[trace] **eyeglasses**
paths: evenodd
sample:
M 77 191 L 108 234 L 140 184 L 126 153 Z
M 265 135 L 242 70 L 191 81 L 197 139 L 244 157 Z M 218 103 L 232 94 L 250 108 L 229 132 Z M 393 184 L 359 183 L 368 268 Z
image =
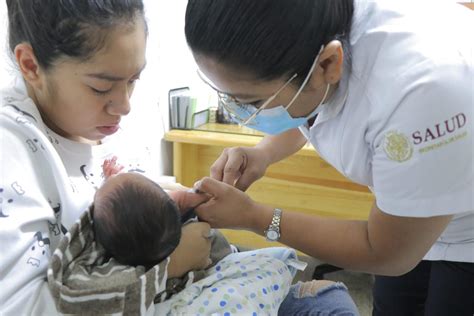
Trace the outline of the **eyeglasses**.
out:
M 290 77 L 283 86 L 282 86 L 259 107 L 257 109 L 254 105 L 247 103 L 243 103 L 236 100 L 236 98 L 219 90 L 204 76 L 198 68 L 197 72 L 199 77 L 208 85 L 217 92 L 219 101 L 236 122 L 243 125 L 251 125 L 256 116 L 263 110 L 278 96 L 280 92 L 292 82 L 298 75 L 297 73 Z M 310 78 L 316 66 L 324 46 L 322 46 L 315 59 L 307 75 L 302 84 L 294 96 L 285 108 L 287 110 L 294 102 L 306 85 Z M 241 116 L 242 110 L 250 114 L 247 118 L 242 118 Z
M 248 103 L 244 103 L 237 101 L 235 97 L 220 91 L 212 85 L 209 81 L 205 79 L 203 74 L 198 70 L 198 74 L 201 79 L 208 85 L 217 92 L 219 102 L 232 117 L 235 120 L 240 124 L 245 125 L 250 125 L 254 118 L 273 101 L 282 90 L 291 83 L 292 80 L 298 76 L 295 74 L 282 86 L 271 96 L 258 108 L 253 105 Z M 242 110 L 249 113 L 253 112 L 250 116 L 246 118 L 242 118 L 241 116 Z

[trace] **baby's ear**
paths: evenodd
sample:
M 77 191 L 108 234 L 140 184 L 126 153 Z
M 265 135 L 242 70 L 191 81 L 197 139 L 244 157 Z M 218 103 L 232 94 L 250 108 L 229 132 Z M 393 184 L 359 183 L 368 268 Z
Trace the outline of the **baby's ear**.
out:
M 182 202 L 185 198 L 184 194 L 185 196 L 186 191 L 169 191 L 167 192 L 171 199 L 179 206 L 180 206 Z
M 170 197 L 176 204 L 181 215 L 183 215 L 183 211 L 184 212 L 190 207 L 186 207 L 186 191 L 170 191 L 168 193 Z
M 205 194 L 200 194 L 188 191 L 172 191 L 167 193 L 175 202 L 177 204 L 181 214 L 191 208 L 193 208 L 208 200 L 210 198 Z

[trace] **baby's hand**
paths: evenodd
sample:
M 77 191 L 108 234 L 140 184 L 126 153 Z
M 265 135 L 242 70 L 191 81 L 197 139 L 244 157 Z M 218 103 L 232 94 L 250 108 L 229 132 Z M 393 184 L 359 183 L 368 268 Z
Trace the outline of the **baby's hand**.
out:
M 113 175 L 115 175 L 121 172 L 124 168 L 125 167 L 117 163 L 117 158 L 118 157 L 114 156 L 110 159 L 105 159 L 105 160 L 102 167 L 103 169 L 104 178 L 108 178 Z

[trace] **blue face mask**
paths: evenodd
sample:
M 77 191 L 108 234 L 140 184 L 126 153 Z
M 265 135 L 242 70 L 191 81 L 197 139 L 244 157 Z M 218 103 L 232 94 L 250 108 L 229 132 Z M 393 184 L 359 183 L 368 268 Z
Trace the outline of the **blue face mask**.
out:
M 282 133 L 290 129 L 296 128 L 305 124 L 310 119 L 317 115 L 323 109 L 322 105 L 326 100 L 330 87 L 330 84 L 327 85 L 325 93 L 319 104 L 315 107 L 313 111 L 306 116 L 295 118 L 290 115 L 288 110 L 293 104 L 304 88 L 309 80 L 318 62 L 324 47 L 323 45 L 317 55 L 309 71 L 303 82 L 296 93 L 291 100 L 286 106 L 280 105 L 268 109 L 266 108 L 275 98 L 298 74 L 295 74 L 278 90 L 258 109 L 251 105 L 239 103 L 233 98 L 225 95 L 221 97 L 223 103 L 227 105 L 230 114 L 236 118 L 236 121 L 250 128 L 258 130 L 265 133 L 274 135 Z
M 325 95 L 318 106 L 309 114 L 304 117 L 293 118 L 289 113 L 286 108 L 282 105 L 277 106 L 270 109 L 263 109 L 245 126 L 260 131 L 267 134 L 274 135 L 280 134 L 288 130 L 299 127 L 305 124 L 307 121 L 315 116 L 325 108 L 323 103 L 325 100 L 330 86 L 328 85 Z M 245 119 L 251 116 L 257 109 L 255 108 L 240 108 L 234 110 L 239 118 Z M 242 122 L 239 120 L 234 120 L 238 123 Z
M 282 133 L 286 131 L 303 125 L 311 118 L 318 114 L 323 108 L 322 106 L 325 101 L 329 91 L 330 86 L 328 83 L 324 96 L 320 102 L 311 113 L 304 117 L 293 118 L 289 113 L 288 109 L 300 94 L 309 80 L 318 62 L 324 47 L 322 45 L 318 54 L 317 54 L 311 67 L 306 77 L 297 92 L 287 106 L 280 105 L 268 109 L 266 108 L 286 86 L 288 86 L 297 75 L 296 73 L 257 109 L 251 104 L 247 104 L 239 102 L 233 97 L 225 93 L 221 92 L 205 79 L 198 70 L 198 73 L 202 80 L 218 92 L 219 98 L 223 106 L 234 120 L 235 122 L 256 130 L 273 135 Z

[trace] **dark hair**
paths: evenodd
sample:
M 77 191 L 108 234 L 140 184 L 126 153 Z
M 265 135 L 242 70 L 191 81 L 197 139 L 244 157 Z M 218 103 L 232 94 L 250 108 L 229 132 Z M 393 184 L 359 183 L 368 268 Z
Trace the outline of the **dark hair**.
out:
M 147 179 L 152 185 L 148 186 L 139 185 L 134 181 L 127 180 L 97 201 L 93 207 L 94 229 L 96 241 L 104 247 L 107 253 L 123 264 L 132 265 L 142 265 L 150 267 L 162 261 L 177 247 L 181 236 L 181 223 L 178 208 L 174 201 L 155 183 Z
M 349 37 L 354 9 L 354 0 L 238 0 L 189 0 L 186 11 L 185 24 L 185 33 L 188 45 L 195 54 L 204 55 L 235 69 L 242 69 L 262 80 L 271 80 L 299 73 L 297 82 L 301 82 L 308 71 L 321 46 L 335 39 L 342 40 L 344 46 Z
M 63 56 L 67 56 L 84 61 L 90 58 L 103 47 L 110 29 L 121 24 L 133 24 L 138 16 L 144 16 L 144 8 L 142 0 L 7 0 L 9 24 L 9 45 L 12 52 L 19 43 L 26 42 L 30 44 L 41 67 L 48 70 L 56 60 Z

